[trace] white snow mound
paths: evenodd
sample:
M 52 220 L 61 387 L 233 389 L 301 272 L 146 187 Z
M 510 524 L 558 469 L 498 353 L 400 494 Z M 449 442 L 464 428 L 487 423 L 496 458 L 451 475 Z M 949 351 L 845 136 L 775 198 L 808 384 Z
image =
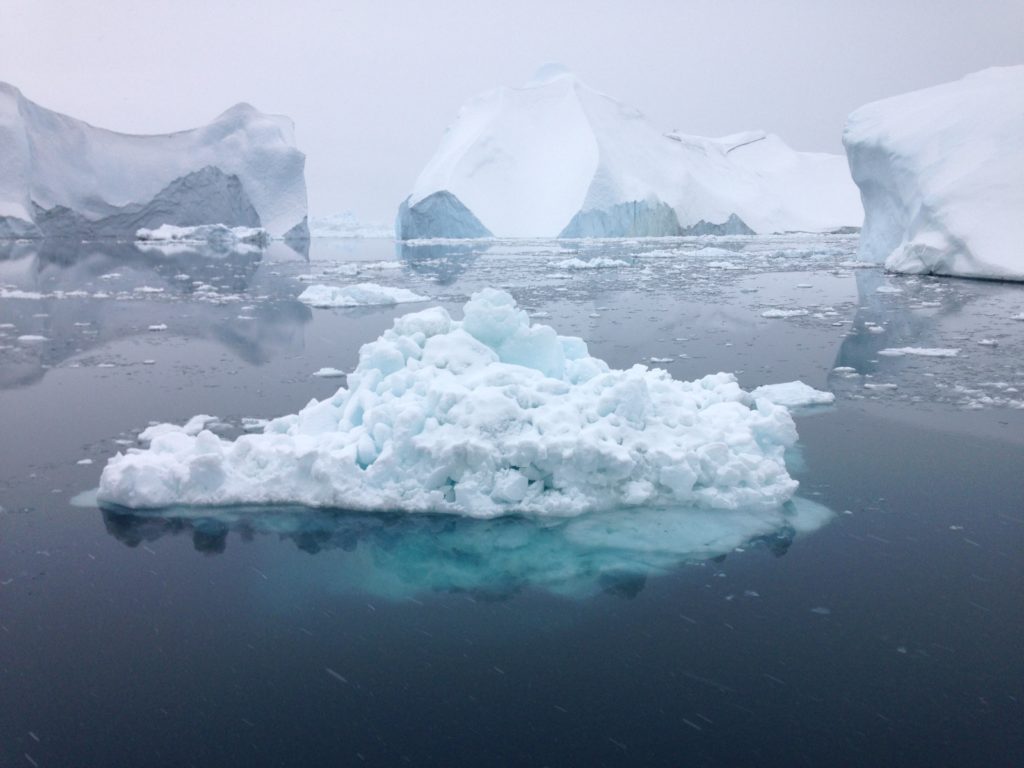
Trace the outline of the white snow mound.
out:
M 186 226 L 217 223 L 264 228 L 274 237 L 306 234 L 307 201 L 304 174 L 305 156 L 295 147 L 294 126 L 288 117 L 267 115 L 246 104 L 235 105 L 206 126 L 164 135 L 129 135 L 103 129 L 36 105 L 10 84 L 0 83 L 0 232 L 0 237 L 78 236 L 83 237 L 130 237 L 140 228 L 156 228 L 163 224 Z
M 440 237 L 613 237 L 764 233 L 793 230 L 822 231 L 859 224 L 864 215 L 843 156 L 794 151 L 776 136 L 758 130 L 716 139 L 664 132 L 637 110 L 586 86 L 564 68 L 548 66 L 523 88 L 502 87 L 482 94 L 461 109 L 400 210 L 396 229 L 401 239 Z
M 317 308 L 333 308 L 367 306 L 390 305 L 427 301 L 429 299 L 406 289 L 384 286 L 373 283 L 366 282 L 345 286 L 330 286 L 318 284 L 309 286 L 299 295 L 298 300 Z
M 717 373 L 692 382 L 675 381 L 664 371 L 640 365 L 617 371 L 591 356 L 580 338 L 559 336 L 551 327 L 532 323 L 508 293 L 488 288 L 472 296 L 458 322 L 439 306 L 403 316 L 376 340 L 361 347 L 357 368 L 332 398 L 310 402 L 301 412 L 271 421 L 262 432 L 227 441 L 206 430 L 193 437 L 179 429 L 155 436 L 149 449 L 115 455 L 104 468 L 97 497 L 104 503 L 136 508 L 273 503 L 376 511 L 445 512 L 484 518 L 519 512 L 540 515 L 574 515 L 593 510 L 645 506 L 695 506 L 707 508 L 773 508 L 790 499 L 797 486 L 785 468 L 783 451 L 797 440 L 795 427 L 787 409 L 742 391 L 731 374 Z
M 871 103 L 850 114 L 843 137 L 853 177 L 860 189 L 865 211 L 860 247 L 861 258 L 883 263 L 891 271 L 1024 281 L 1024 65 L 984 70 L 953 82 Z

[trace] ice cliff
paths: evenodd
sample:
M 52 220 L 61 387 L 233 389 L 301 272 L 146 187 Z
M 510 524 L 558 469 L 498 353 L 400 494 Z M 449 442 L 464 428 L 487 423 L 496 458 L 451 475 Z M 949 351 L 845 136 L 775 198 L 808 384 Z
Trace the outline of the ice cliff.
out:
M 546 66 L 523 88 L 500 88 L 486 93 L 465 105 L 399 210 L 395 229 L 401 239 L 436 237 L 561 237 L 763 233 L 794 230 L 825 231 L 860 224 L 863 213 L 843 156 L 796 152 L 775 136 L 758 131 L 712 139 L 661 131 L 636 110 L 590 88 L 560 66 Z
M 337 394 L 269 423 L 263 432 L 228 441 L 207 430 L 192 435 L 184 428 L 159 429 L 149 448 L 114 456 L 102 472 L 98 497 L 102 504 L 138 508 L 248 504 L 291 504 L 369 511 L 445 512 L 485 518 L 514 513 L 569 516 L 591 511 L 640 507 L 773 509 L 789 500 L 798 485 L 787 472 L 783 452 L 797 440 L 794 424 L 786 407 L 742 391 L 731 374 L 719 373 L 689 382 L 674 380 L 666 371 L 639 366 L 617 371 L 591 355 L 581 338 L 560 336 L 549 325 L 533 324 L 508 293 L 486 288 L 466 303 L 462 321 L 438 307 L 402 316 L 376 340 L 361 347 L 357 367 Z
M 36 105 L 10 84 L 0 84 L 0 237 L 68 236 L 83 239 L 133 236 L 138 229 L 155 229 L 165 224 L 184 226 L 216 224 L 264 228 L 272 237 L 306 237 L 305 157 L 295 146 L 293 125 L 287 117 L 266 115 L 246 104 L 234 106 L 205 127 L 163 135 L 144 136 L 123 134 L 99 128 Z
M 1013 280 L 1024 279 L 1024 66 L 986 69 L 957 81 L 871 103 L 850 114 L 844 134 L 851 172 L 861 191 L 865 212 L 860 249 L 863 258 L 884 263 L 892 271 Z

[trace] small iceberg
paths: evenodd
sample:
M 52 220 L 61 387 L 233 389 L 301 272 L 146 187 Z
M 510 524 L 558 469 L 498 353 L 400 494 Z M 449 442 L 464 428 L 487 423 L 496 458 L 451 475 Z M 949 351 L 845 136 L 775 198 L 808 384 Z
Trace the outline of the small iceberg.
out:
M 767 396 L 755 397 L 741 389 L 733 375 L 719 372 L 694 381 L 678 381 L 662 370 L 639 365 L 621 371 L 590 355 L 584 341 L 532 321 L 507 292 L 487 288 L 471 296 L 459 321 L 440 306 L 409 314 L 360 350 L 358 365 L 335 395 L 268 423 L 264 431 L 227 440 L 205 429 L 194 435 L 181 428 L 156 431 L 149 448 L 115 455 L 103 469 L 97 497 L 101 504 L 137 508 L 283 504 L 373 512 L 439 512 L 487 519 L 516 513 L 555 517 L 631 508 L 776 510 L 792 498 L 798 483 L 788 474 L 783 454 L 798 438 L 790 412 Z

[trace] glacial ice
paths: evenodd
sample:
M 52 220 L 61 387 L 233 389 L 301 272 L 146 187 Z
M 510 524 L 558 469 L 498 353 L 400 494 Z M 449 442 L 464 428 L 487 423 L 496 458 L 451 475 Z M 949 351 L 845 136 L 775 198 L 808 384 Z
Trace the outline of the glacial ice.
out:
M 265 229 L 254 227 L 230 227 L 219 224 L 184 227 L 165 224 L 153 229 L 141 228 L 135 232 L 135 240 L 143 242 L 168 243 L 207 244 L 222 247 L 229 247 L 239 243 L 263 246 L 267 244 L 270 236 Z
M 463 108 L 401 206 L 396 226 L 399 239 L 501 237 L 621 237 L 767 233 L 796 230 L 828 231 L 860 224 L 864 214 L 843 156 L 793 151 L 774 135 L 755 131 L 714 139 L 663 132 L 639 112 L 588 87 L 564 69 L 548 67 L 523 88 L 499 88 L 479 96 Z
M 784 452 L 797 438 L 788 409 L 744 392 L 731 374 L 719 373 L 688 382 L 674 380 L 664 371 L 639 365 L 620 371 L 589 355 L 585 342 L 531 321 L 506 292 L 486 288 L 471 297 L 459 322 L 440 306 L 402 316 L 376 340 L 361 347 L 358 365 L 335 395 L 268 423 L 263 433 L 226 440 L 207 430 L 192 437 L 179 427 L 154 436 L 149 448 L 116 455 L 104 467 L 97 496 L 103 504 L 135 508 L 245 504 L 293 504 L 370 511 L 446 512 L 484 518 L 516 513 L 568 517 L 589 511 L 644 507 L 739 509 L 776 509 L 790 498 L 798 486 L 785 467 Z
M 766 398 L 776 404 L 791 408 L 832 404 L 835 400 L 834 393 L 817 390 L 800 381 L 793 381 L 776 384 L 763 385 L 752 390 L 750 394 L 754 398 Z
M 366 282 L 345 286 L 311 285 L 299 295 L 298 300 L 316 308 L 335 308 L 390 305 L 428 301 L 427 297 L 415 293 L 407 289 L 390 287 Z
M 122 134 L 99 128 L 38 106 L 9 84 L 0 84 L 0 238 L 56 236 L 84 238 L 131 237 L 141 228 L 153 229 L 165 224 L 184 226 L 216 224 L 265 228 L 272 237 L 303 237 L 307 235 L 304 156 L 295 146 L 293 125 L 287 117 L 266 115 L 246 104 L 235 105 L 206 126 L 165 135 L 146 136 Z
M 861 258 L 883 263 L 891 271 L 1024 281 L 1024 117 L 1024 66 L 986 69 L 957 81 L 871 103 L 851 113 L 843 136 L 853 177 L 860 188 L 865 212 L 860 248 Z

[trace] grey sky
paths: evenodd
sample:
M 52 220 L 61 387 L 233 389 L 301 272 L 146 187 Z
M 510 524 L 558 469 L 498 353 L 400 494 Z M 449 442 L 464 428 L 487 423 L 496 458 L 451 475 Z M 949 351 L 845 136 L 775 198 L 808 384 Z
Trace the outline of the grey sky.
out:
M 493 85 L 522 85 L 544 61 L 561 61 L 594 87 L 639 108 L 661 126 L 709 136 L 760 127 L 777 133 L 797 149 L 839 152 L 841 128 L 848 112 L 867 101 L 950 80 L 987 66 L 1024 63 L 1024 0 L 815 2 L 666 1 L 602 2 L 523 0 L 512 2 L 345 0 L 341 1 L 96 0 L 0 0 L 0 76 L 42 105 L 114 130 L 145 133 L 177 130 L 205 123 L 236 102 L 248 101 L 264 111 L 287 114 L 295 120 L 299 147 L 306 152 L 310 210 L 315 215 L 350 209 L 363 219 L 389 221 L 463 101 Z

